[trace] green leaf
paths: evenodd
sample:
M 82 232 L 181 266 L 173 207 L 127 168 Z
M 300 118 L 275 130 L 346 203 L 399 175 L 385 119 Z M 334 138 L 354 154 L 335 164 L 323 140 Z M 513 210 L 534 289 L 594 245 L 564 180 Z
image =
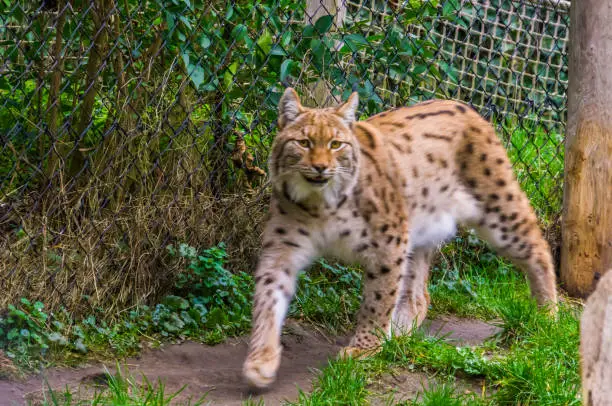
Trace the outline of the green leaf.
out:
M 287 59 L 281 64 L 280 73 L 280 82 L 285 81 L 286 77 L 290 74 L 291 69 L 293 65 L 293 61 L 291 59 Z
M 426 71 L 427 69 L 427 65 L 416 65 L 414 69 L 412 71 L 413 74 L 417 74 L 417 75 L 422 73 Z
M 271 50 L 269 55 L 286 56 L 287 54 L 283 48 L 276 44 L 275 44 Z
M 234 10 L 231 4 L 228 7 L 228 8 L 225 15 L 225 19 L 228 20 L 233 16 L 234 12 Z
M 235 39 L 237 41 L 241 41 L 246 35 L 248 31 L 246 26 L 242 24 L 237 24 L 234 28 L 231 33 L 231 37 Z
M 327 33 L 332 26 L 333 22 L 333 16 L 329 15 L 324 15 L 317 20 L 314 25 L 315 29 L 320 33 L 318 34 L 323 34 Z
M 270 53 L 272 46 L 272 37 L 271 33 L 267 30 L 266 29 L 257 41 L 257 44 L 261 50 L 266 55 Z
M 442 9 L 442 16 L 445 17 L 449 17 L 453 15 L 459 8 L 459 6 L 456 1 L 450 0 L 448 0 L 444 2 Z
M 185 16 L 181 15 L 180 17 L 179 15 L 179 20 L 183 22 L 191 31 L 192 27 L 191 23 Z
M 176 309 L 180 309 L 184 310 L 189 308 L 189 302 L 185 299 L 178 296 L 170 295 L 169 295 L 164 298 L 163 303 L 169 307 Z
M 302 31 L 302 37 L 305 38 L 310 38 L 314 36 L 314 29 L 313 25 L 307 25 Z
M 211 41 L 209 37 L 207 35 L 203 34 L 202 34 L 199 39 L 199 43 L 200 45 L 203 49 L 207 49 L 211 45 Z
M 349 34 L 344 37 L 344 40 L 347 45 L 354 51 L 358 49 L 363 48 L 369 45 L 369 43 L 365 37 L 363 35 L 359 34 Z
M 7 337 L 8 340 L 12 340 L 17 337 L 19 336 L 19 332 L 17 329 L 13 328 L 8 332 Z
M 185 51 L 183 51 L 181 55 L 183 60 L 184 65 L 187 69 L 190 65 L 190 58 L 189 53 L 188 53 Z M 188 72 L 189 74 L 189 71 Z
M 199 89 L 202 83 L 204 82 L 205 74 L 203 67 L 198 64 L 196 65 L 190 65 L 188 70 L 190 78 L 197 89 Z

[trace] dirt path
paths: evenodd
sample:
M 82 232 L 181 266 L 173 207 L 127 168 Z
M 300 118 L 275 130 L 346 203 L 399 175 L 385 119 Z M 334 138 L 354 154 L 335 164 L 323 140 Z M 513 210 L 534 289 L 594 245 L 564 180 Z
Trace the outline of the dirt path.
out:
M 136 379 L 143 374 L 152 382 L 162 379 L 168 394 L 176 391 L 184 385 L 188 385 L 177 400 L 197 399 L 207 392 L 206 401 L 214 405 L 239 405 L 250 396 L 254 399 L 262 398 L 266 405 L 279 405 L 285 400 L 296 400 L 299 388 L 308 392 L 316 370 L 325 366 L 329 357 L 334 357 L 340 348 L 348 342 L 347 337 L 329 338 L 291 322 L 283 338 L 284 350 L 278 380 L 271 390 L 257 394 L 250 393 L 241 378 L 241 369 L 247 347 L 246 338 L 231 339 L 219 345 L 209 346 L 189 341 L 179 344 L 167 345 L 159 349 L 145 351 L 141 356 L 129 359 L 124 363 Z M 450 335 L 448 339 L 470 345 L 479 343 L 497 332 L 496 328 L 482 322 L 447 317 L 427 323 L 425 328 L 433 334 Z M 68 385 L 85 396 L 92 393 L 92 383 L 103 381 L 104 365 L 100 364 L 77 369 L 49 369 L 44 373 L 51 388 L 60 389 Z M 35 402 L 41 400 L 43 391 L 46 387 L 40 374 L 21 381 L 0 380 L 0 406 L 23 405 L 26 399 Z M 415 385 L 408 385 L 413 393 L 425 378 L 421 373 L 406 378 Z M 111 373 L 115 371 L 115 361 L 110 359 L 106 366 Z

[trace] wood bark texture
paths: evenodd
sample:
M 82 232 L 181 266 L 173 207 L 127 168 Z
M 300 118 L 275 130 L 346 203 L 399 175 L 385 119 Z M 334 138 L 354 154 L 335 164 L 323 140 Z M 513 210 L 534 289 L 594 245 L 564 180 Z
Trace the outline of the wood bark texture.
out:
M 561 281 L 571 295 L 585 297 L 592 289 L 595 276 L 612 267 L 612 111 L 610 107 L 612 103 L 612 45 L 612 2 L 603 0 L 572 1 L 570 15 L 570 42 L 568 108 L 568 120 L 565 144 L 565 176 L 562 230 Z
M 581 336 L 580 349 L 582 374 L 583 406 L 595 406 L 612 405 L 612 268 L 600 279 L 596 289 L 587 300 L 581 321 Z

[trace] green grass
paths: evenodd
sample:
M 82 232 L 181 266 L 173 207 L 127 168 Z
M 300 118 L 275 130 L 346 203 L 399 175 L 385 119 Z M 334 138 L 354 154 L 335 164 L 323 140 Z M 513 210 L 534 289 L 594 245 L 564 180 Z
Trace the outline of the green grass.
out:
M 87 405 L 96 406 L 108 405 L 127 406 L 164 406 L 169 405 L 196 406 L 203 405 L 206 395 L 202 396 L 198 399 L 190 399 L 177 404 L 176 398 L 187 386 L 167 395 L 163 382 L 159 381 L 155 384 L 151 383 L 144 375 L 140 384 L 129 372 L 126 368 L 123 372 L 118 364 L 116 374 L 105 373 L 106 388 L 97 392 L 93 396 L 89 396 L 85 399 L 80 399 L 78 394 L 67 388 L 61 391 L 54 391 L 50 389 L 44 393 L 43 406 L 83 406 Z
M 448 314 L 492 320 L 504 329 L 500 335 L 477 347 L 457 347 L 439 338 L 427 336 L 421 331 L 386 341 L 381 352 L 374 357 L 363 359 L 331 360 L 318 376 L 310 393 L 301 392 L 293 405 L 366 405 L 373 394 L 372 383 L 392 371 L 421 371 L 432 377 L 432 383 L 413 401 L 396 402 L 390 398 L 387 404 L 424 405 L 580 405 L 579 392 L 580 387 L 578 355 L 580 306 L 567 301 L 561 304 L 558 317 L 554 319 L 538 309 L 529 292 L 525 277 L 510 265 L 491 253 L 484 244 L 465 232 L 445 249 L 433 268 L 429 288 L 432 299 L 429 317 Z M 117 355 L 127 348 L 135 348 L 146 335 L 160 341 L 184 335 L 190 338 L 203 337 L 210 342 L 222 341 L 225 337 L 246 332 L 249 324 L 247 310 L 240 311 L 227 300 L 246 304 L 253 283 L 248 275 L 230 275 L 223 269 L 224 251 L 219 247 L 199 253 L 189 247 L 182 247 L 187 272 L 179 277 L 176 294 L 165 299 L 157 306 L 127 313 L 113 325 L 91 318 L 70 325 L 74 335 L 88 351 L 106 345 L 115 348 L 109 353 Z M 317 324 L 332 332 L 346 331 L 352 324 L 360 302 L 361 276 L 356 269 L 337 266 L 321 261 L 309 274 L 301 277 L 297 297 L 290 309 L 291 317 Z M 47 342 L 61 323 L 61 315 L 46 315 L 41 305 L 24 301 L 3 321 L 4 333 L 10 332 L 18 338 L 4 345 L 27 359 L 42 360 L 56 349 L 58 344 Z M 172 394 L 165 394 L 162 383 L 140 385 L 120 373 L 107 379 L 109 387 L 89 401 L 79 401 L 69 390 L 47 399 L 47 405 L 107 404 L 164 405 Z M 464 393 L 454 383 L 456 379 L 485 381 L 485 394 Z M 235 314 L 227 319 L 215 319 L 216 309 Z M 60 348 L 60 356 L 75 353 L 74 344 Z M 195 320 L 194 310 L 213 316 Z M 203 294 L 210 288 L 217 294 Z M 43 350 L 40 342 L 49 344 Z
M 436 384 L 423 391 L 416 401 L 396 404 L 427 405 L 580 405 L 580 384 L 578 351 L 580 306 L 567 301 L 561 304 L 557 319 L 538 309 L 529 292 L 525 277 L 509 265 L 491 254 L 480 242 L 467 238 L 459 238 L 456 242 L 444 249 L 442 259 L 434 269 L 430 286 L 432 301 L 430 317 L 447 313 L 496 321 L 503 329 L 501 335 L 476 347 L 457 347 L 439 338 L 426 336 L 421 331 L 386 341 L 381 352 L 374 357 L 355 361 L 331 361 L 318 378 L 311 395 L 302 394 L 295 405 L 362 404 L 357 401 L 344 403 L 346 388 L 360 395 L 360 399 L 368 399 L 369 385 L 384 374 L 397 369 L 424 371 L 437 379 L 459 377 L 466 380 L 477 379 L 486 381 L 485 397 L 461 392 L 448 381 Z

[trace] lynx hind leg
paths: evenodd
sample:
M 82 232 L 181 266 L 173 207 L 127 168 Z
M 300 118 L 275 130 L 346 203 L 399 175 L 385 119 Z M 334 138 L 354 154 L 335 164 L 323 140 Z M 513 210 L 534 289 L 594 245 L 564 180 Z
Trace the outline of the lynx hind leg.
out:
M 465 144 L 458 155 L 462 179 L 476 199 L 482 203 L 482 214 L 474 226 L 481 237 L 487 241 L 500 254 L 508 258 L 526 273 L 532 294 L 540 306 L 550 306 L 552 311 L 556 311 L 557 297 L 555 275 L 550 248 L 539 227 L 535 213 L 526 195 L 522 190 L 512 171 L 511 164 L 505 151 L 492 128 L 488 130 L 479 130 L 476 134 L 472 133 L 473 138 L 466 137 Z
M 396 304 L 399 291 L 399 281 L 402 276 L 407 254 L 407 240 L 402 241 L 397 237 L 387 244 L 388 250 L 379 249 L 374 258 L 367 268 L 365 275 L 363 301 L 357 316 L 357 327 L 348 347 L 342 350 L 341 356 L 369 355 L 378 351 L 385 337 L 389 337 L 392 330 L 391 317 Z
M 400 290 L 393 316 L 393 327 L 398 333 L 402 334 L 410 331 L 414 326 L 419 327 L 426 317 L 430 302 L 430 298 L 427 287 L 427 283 L 429 275 L 431 262 L 433 257 L 434 250 L 427 248 L 417 248 L 412 253 L 400 281 Z

